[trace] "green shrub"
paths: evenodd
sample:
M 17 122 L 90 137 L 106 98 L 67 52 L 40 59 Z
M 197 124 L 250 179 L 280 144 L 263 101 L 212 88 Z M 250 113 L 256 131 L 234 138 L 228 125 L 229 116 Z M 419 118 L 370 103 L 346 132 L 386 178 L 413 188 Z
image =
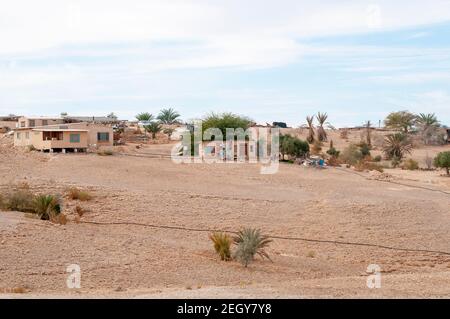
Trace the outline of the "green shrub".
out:
M 405 161 L 403 165 L 403 169 L 410 170 L 417 170 L 419 169 L 419 165 L 418 162 L 412 159 L 409 159 Z
M 39 216 L 40 219 L 45 220 L 51 220 L 61 213 L 61 205 L 59 197 L 50 195 L 39 195 L 35 197 L 33 202 L 34 208 L 35 213 Z
M 290 135 L 281 135 L 280 138 L 280 152 L 282 155 L 284 160 L 284 155 L 288 155 L 296 158 L 301 157 L 303 157 L 307 155 L 309 151 L 309 144 L 305 141 L 299 139 Z
M 450 151 L 445 151 L 447 152 L 442 152 L 438 154 L 434 160 L 434 165 L 439 168 L 445 168 L 446 170 L 447 175 L 450 175 Z
M 211 234 L 210 233 L 209 239 L 213 242 L 216 253 L 220 256 L 221 260 L 226 261 L 230 260 L 231 258 L 231 239 L 227 234 L 219 232 L 215 232 Z
M 247 267 L 250 262 L 253 261 L 255 254 L 259 255 L 262 259 L 266 258 L 271 260 L 267 253 L 265 252 L 264 248 L 268 246 L 271 241 L 267 236 L 261 234 L 259 229 L 246 228 L 240 231 L 234 239 L 234 243 L 238 246 L 234 257 L 246 267 Z
M 335 158 L 338 158 L 340 153 L 340 151 L 338 151 L 333 147 L 331 148 L 328 150 L 327 149 L 327 154 Z
M 360 149 L 360 151 L 363 157 L 366 157 L 371 155 L 370 151 L 370 147 L 366 142 L 362 142 L 358 145 Z

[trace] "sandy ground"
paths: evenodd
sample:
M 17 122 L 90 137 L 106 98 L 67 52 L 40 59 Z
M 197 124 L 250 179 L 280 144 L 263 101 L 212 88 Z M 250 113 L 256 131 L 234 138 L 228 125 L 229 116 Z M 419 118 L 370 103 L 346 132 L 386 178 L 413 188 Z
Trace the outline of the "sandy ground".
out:
M 273 262 L 258 259 L 246 269 L 236 262 L 221 262 L 215 255 L 207 232 L 142 227 L 137 225 L 97 225 L 74 222 L 73 206 L 80 205 L 89 211 L 80 220 L 104 223 L 127 222 L 195 228 L 235 230 L 245 226 L 259 227 L 268 235 L 388 246 L 394 248 L 440 251 L 450 253 L 450 195 L 418 187 L 450 192 L 450 179 L 440 176 L 441 172 L 410 172 L 388 169 L 388 180 L 401 184 L 391 184 L 376 174 L 364 173 L 357 175 L 346 169 L 317 170 L 283 163 L 276 175 L 261 175 L 257 165 L 186 164 L 178 165 L 166 159 L 114 155 L 103 157 L 92 154 L 52 154 L 28 153 L 4 147 L 0 151 L 0 187 L 4 189 L 25 181 L 35 193 L 64 193 L 65 187 L 74 186 L 89 190 L 95 197 L 87 203 L 64 199 L 64 210 L 70 221 L 64 226 L 30 218 L 19 212 L 0 212 L 0 298 L 32 298 L 37 297 L 60 298 L 102 297 L 125 298 L 311 298 L 450 297 L 450 255 L 434 252 L 420 252 L 338 243 L 301 241 L 274 239 L 268 250 Z M 81 268 L 81 289 L 68 289 L 66 267 L 77 263 Z M 369 289 L 366 284 L 369 264 L 378 264 L 381 269 L 381 289 Z M 13 287 L 24 287 L 28 293 L 20 294 L 9 293 Z M 151 153 L 151 149 L 145 148 L 140 153 Z M 164 147 L 158 146 L 157 153 L 164 152 Z

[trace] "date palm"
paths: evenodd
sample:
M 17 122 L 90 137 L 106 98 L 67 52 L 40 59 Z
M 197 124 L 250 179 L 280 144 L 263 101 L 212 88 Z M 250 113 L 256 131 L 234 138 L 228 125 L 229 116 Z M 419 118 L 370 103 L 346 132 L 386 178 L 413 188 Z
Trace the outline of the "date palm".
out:
M 413 146 L 407 135 L 403 133 L 397 133 L 391 134 L 386 136 L 384 142 L 383 148 L 383 152 L 388 159 L 392 159 L 395 158 L 399 160 L 399 161 L 403 159 L 406 154 L 410 154 L 412 150 Z
M 308 129 L 307 143 L 312 144 L 314 142 L 315 138 L 315 134 L 314 119 L 315 116 L 307 116 L 306 119 L 307 123 L 306 126 Z
M 236 237 L 234 237 L 234 242 L 237 246 L 237 250 L 235 254 L 235 258 L 239 261 L 246 267 L 253 260 L 255 255 L 259 255 L 262 259 L 266 258 L 271 260 L 269 256 L 264 249 L 268 246 L 271 241 L 268 236 L 262 235 L 259 229 L 247 228 L 242 229 L 244 230 L 239 231 Z
M 144 126 L 145 131 L 151 133 L 152 137 L 152 139 L 154 139 L 156 138 L 156 134 L 160 132 L 162 129 L 162 125 L 158 122 L 152 122 L 149 124 Z
M 151 113 L 145 112 L 141 113 L 140 113 L 135 116 L 138 121 L 147 121 L 145 122 L 151 121 L 155 118 L 154 117 Z
M 321 142 L 327 141 L 328 136 L 325 130 L 325 126 L 330 129 L 334 129 L 334 128 L 328 121 L 327 123 L 328 115 L 329 114 L 325 113 L 318 112 L 318 115 L 317 113 L 316 117 L 319 123 L 317 131 L 318 133 L 318 140 Z
M 177 120 L 180 116 L 180 114 L 173 109 L 171 108 L 167 109 L 162 109 L 159 114 L 157 118 L 161 123 L 166 124 L 174 124 L 178 122 L 178 120 Z
M 431 127 L 439 127 L 440 125 L 435 113 L 423 114 L 425 113 L 420 113 L 417 117 L 417 123 L 425 130 Z

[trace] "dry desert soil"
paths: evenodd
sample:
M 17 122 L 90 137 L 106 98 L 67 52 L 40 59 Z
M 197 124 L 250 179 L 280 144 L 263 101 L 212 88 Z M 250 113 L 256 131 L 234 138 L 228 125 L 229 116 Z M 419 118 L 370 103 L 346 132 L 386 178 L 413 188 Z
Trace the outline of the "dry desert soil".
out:
M 207 164 L 175 164 L 169 159 L 125 155 L 101 156 L 94 154 L 46 154 L 16 150 L 9 145 L 0 149 L 0 191 L 6 191 L 17 185 L 27 185 L 35 193 L 65 194 L 67 187 L 75 186 L 94 195 L 91 201 L 81 202 L 64 198 L 64 211 L 69 220 L 65 226 L 35 219 L 18 212 L 0 212 L 0 298 L 79 298 L 83 297 L 144 298 L 388 298 L 450 297 L 450 179 L 440 176 L 441 172 L 412 172 L 389 170 L 384 174 L 363 172 L 358 174 L 347 168 L 318 170 L 290 164 L 281 164 L 279 172 L 273 175 L 261 175 L 259 165 Z M 208 228 L 235 231 L 246 226 L 260 228 L 265 234 L 276 237 L 267 250 L 273 261 L 256 259 L 247 269 L 235 261 L 223 262 L 218 259 L 208 238 Z M 81 289 L 67 288 L 67 265 L 78 264 L 81 269 Z M 367 267 L 376 263 L 381 269 L 381 288 L 369 289 Z M 73 210 L 77 204 L 87 211 L 77 224 Z M 162 228 L 158 226 L 174 226 L 180 228 Z M 11 293 L 21 287 L 22 293 Z

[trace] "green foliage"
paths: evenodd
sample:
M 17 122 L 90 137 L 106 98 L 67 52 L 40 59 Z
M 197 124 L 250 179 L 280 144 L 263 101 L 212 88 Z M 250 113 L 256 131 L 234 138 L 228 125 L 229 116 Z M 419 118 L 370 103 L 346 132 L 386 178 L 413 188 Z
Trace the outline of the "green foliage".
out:
M 360 151 L 363 157 L 366 157 L 371 155 L 370 151 L 370 147 L 367 143 L 363 142 L 362 142 L 358 145 L 360 149 Z
M 151 113 L 145 112 L 141 113 L 140 113 L 136 115 L 136 119 L 139 121 L 151 121 L 155 118 L 154 117 Z
M 384 122 L 386 127 L 393 129 L 403 130 L 405 134 L 406 133 L 414 126 L 416 120 L 416 116 L 413 114 L 407 111 L 400 111 L 398 112 L 394 112 L 388 115 L 385 120 Z
M 38 214 L 39 218 L 43 220 L 50 220 L 61 213 L 61 206 L 59 197 L 54 196 L 50 195 L 37 195 L 33 201 L 34 209 L 35 213 Z
M 158 122 L 152 122 L 148 125 L 144 126 L 145 131 L 150 132 L 152 135 L 152 139 L 154 139 L 156 138 L 156 134 L 160 132 L 162 129 L 162 125 Z
M 215 232 L 211 234 L 210 233 L 209 237 L 212 242 L 213 242 L 214 248 L 216 252 L 220 257 L 222 261 L 227 261 L 231 259 L 231 249 L 230 249 L 232 241 L 230 237 L 225 233 L 217 232 Z
M 383 152 L 387 159 L 391 159 L 396 158 L 400 161 L 404 158 L 405 155 L 411 153 L 413 147 L 411 142 L 407 135 L 403 133 L 397 133 L 391 134 L 386 136 L 384 142 L 383 148 Z
M 268 246 L 271 241 L 267 236 L 261 234 L 259 229 L 246 228 L 240 231 L 234 239 L 234 243 L 237 245 L 237 249 L 235 253 L 235 258 L 240 262 L 246 267 L 247 267 L 250 262 L 254 260 L 254 256 L 257 255 L 264 259 L 265 258 L 271 260 L 267 253 L 263 250 Z
M 171 108 L 167 109 L 162 109 L 159 114 L 157 118 L 161 123 L 166 124 L 174 124 L 178 122 L 178 120 L 177 120 L 180 116 L 180 114 L 173 109 Z
M 230 128 L 234 129 L 241 128 L 245 131 L 251 124 L 251 120 L 249 118 L 233 114 L 234 113 L 210 113 L 203 119 L 202 126 L 202 133 L 211 128 L 217 128 L 221 130 L 223 139 L 227 138 L 226 137 L 226 129 Z
M 283 160 L 284 159 L 284 155 L 288 155 L 296 158 L 301 157 L 303 157 L 307 155 L 309 151 L 309 144 L 306 142 L 290 135 L 280 135 L 280 152 L 283 156 Z
M 340 154 L 340 151 L 337 150 L 333 147 L 332 147 L 327 150 L 327 154 L 335 158 L 338 158 Z
M 450 175 L 450 151 L 445 151 L 447 152 L 442 152 L 438 154 L 434 160 L 434 165 L 439 168 L 445 168 L 446 170 L 447 175 Z
M 364 156 L 362 154 L 358 146 L 354 144 L 350 144 L 348 147 L 343 150 L 339 158 L 343 161 L 341 162 L 351 165 L 356 165 L 359 161 L 363 159 Z
M 421 113 L 416 117 L 416 121 L 419 126 L 423 129 L 426 129 L 430 127 L 439 127 L 440 125 L 438 120 L 435 114 L 433 113 L 426 114 L 422 113 Z

